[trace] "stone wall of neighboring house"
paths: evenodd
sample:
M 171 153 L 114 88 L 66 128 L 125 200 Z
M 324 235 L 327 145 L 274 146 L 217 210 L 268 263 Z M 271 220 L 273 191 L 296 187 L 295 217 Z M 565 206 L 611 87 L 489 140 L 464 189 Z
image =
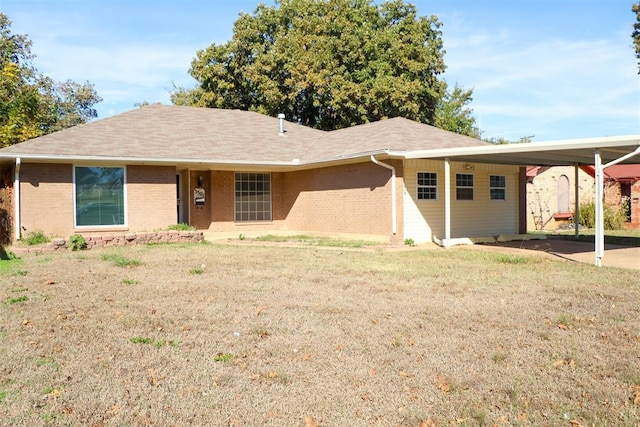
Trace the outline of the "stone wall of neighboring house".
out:
M 529 180 L 527 184 L 527 229 L 532 230 L 553 230 L 564 224 L 572 222 L 571 220 L 562 215 L 558 215 L 558 183 L 563 175 L 568 181 L 568 190 L 569 209 L 573 213 L 575 204 L 575 168 L 571 166 L 556 166 L 554 167 L 545 167 L 539 170 L 536 176 Z M 581 203 L 595 199 L 595 187 L 594 178 L 580 168 L 578 174 L 579 197 Z
M 627 184 L 630 186 L 629 196 L 627 194 L 630 212 L 629 225 L 632 227 L 640 227 L 640 179 Z M 604 188 L 605 204 L 609 206 L 620 207 L 623 203 L 623 191 L 622 186 L 625 185 L 620 182 L 610 179 L 605 182 Z

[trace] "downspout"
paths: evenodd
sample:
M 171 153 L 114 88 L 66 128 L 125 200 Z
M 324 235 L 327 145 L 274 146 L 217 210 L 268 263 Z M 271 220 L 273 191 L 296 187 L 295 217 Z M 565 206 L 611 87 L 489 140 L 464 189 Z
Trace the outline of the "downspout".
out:
M 392 182 L 391 194 L 392 224 L 392 231 L 393 235 L 397 235 L 397 218 L 396 195 L 396 171 L 395 167 L 385 163 L 380 162 L 376 159 L 374 155 L 371 155 L 371 161 L 375 164 L 391 170 L 392 174 L 391 178 Z
M 20 176 L 21 158 L 17 156 L 16 160 L 14 178 L 14 182 L 13 186 L 14 192 L 14 237 L 16 241 L 21 239 L 21 234 L 20 209 Z

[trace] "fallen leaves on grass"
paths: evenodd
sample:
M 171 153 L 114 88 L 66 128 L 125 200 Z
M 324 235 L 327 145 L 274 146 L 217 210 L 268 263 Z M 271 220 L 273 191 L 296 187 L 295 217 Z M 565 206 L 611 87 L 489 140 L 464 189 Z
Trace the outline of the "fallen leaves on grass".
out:
M 552 367 L 557 368 L 561 366 L 567 366 L 574 367 L 576 366 L 576 362 L 574 359 L 570 358 L 566 358 L 562 359 L 559 359 L 554 362 L 553 361 Z
M 306 416 L 304 419 L 305 427 L 319 427 L 320 425 L 316 419 L 315 421 L 315 418 L 311 416 Z
M 634 388 L 631 399 L 632 400 L 634 405 L 640 406 L 640 385 L 635 385 Z
M 447 394 L 451 391 L 451 387 L 450 383 L 444 375 L 440 374 L 439 374 L 437 378 L 437 382 L 438 382 L 437 386 L 443 393 Z

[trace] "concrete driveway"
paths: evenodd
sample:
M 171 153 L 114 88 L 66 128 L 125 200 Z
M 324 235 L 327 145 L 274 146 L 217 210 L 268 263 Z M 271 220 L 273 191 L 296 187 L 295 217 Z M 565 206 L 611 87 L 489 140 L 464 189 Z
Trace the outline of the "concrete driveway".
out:
M 570 260 L 595 265 L 595 248 L 594 243 L 568 240 L 551 237 L 544 240 L 535 240 L 515 241 L 499 243 L 489 246 L 497 246 L 539 251 L 543 251 L 552 255 Z M 640 247 L 605 244 L 605 250 L 602 265 L 606 267 L 615 267 L 640 270 Z

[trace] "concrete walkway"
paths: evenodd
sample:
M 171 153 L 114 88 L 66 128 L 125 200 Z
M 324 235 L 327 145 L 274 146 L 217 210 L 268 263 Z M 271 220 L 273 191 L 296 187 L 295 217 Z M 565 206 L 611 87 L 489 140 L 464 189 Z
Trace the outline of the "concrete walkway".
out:
M 497 246 L 539 251 L 543 251 L 549 254 L 566 259 L 595 265 L 595 248 L 594 243 L 569 240 L 551 237 L 544 240 L 537 240 L 515 241 L 500 243 L 491 246 Z M 605 267 L 615 267 L 640 270 L 640 247 L 605 244 L 605 250 L 602 265 Z

